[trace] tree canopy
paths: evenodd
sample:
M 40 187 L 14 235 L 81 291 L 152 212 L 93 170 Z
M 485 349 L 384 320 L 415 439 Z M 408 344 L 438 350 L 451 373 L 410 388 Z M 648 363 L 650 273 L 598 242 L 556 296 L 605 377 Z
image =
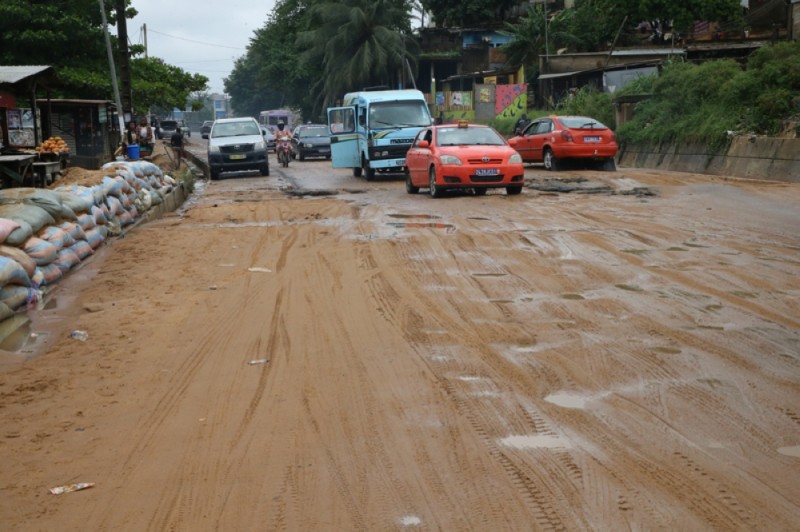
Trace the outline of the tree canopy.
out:
M 434 21 L 438 27 L 470 27 L 476 25 L 485 25 L 487 21 L 503 21 L 505 11 L 521 2 L 517 0 L 421 0 L 422 6 L 431 13 Z
M 50 91 L 54 97 L 113 99 L 114 97 L 98 0 L 1 0 L 0 5 L 0 65 L 48 65 L 54 68 L 58 82 Z M 205 76 L 191 74 L 155 58 L 135 58 L 131 62 L 134 107 L 143 110 L 152 106 L 171 107 L 183 107 L 191 92 L 206 89 L 208 80 Z M 106 4 L 108 24 L 115 24 L 116 14 L 109 0 Z M 137 14 L 133 8 L 127 7 L 125 18 L 132 18 Z M 141 54 L 144 50 L 139 46 L 131 48 L 131 55 Z

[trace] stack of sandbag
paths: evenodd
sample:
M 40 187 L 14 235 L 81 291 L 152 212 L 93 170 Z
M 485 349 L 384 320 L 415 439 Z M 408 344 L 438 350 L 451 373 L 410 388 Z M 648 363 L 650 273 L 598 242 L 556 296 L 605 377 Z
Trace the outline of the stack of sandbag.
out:
M 18 309 L 36 302 L 41 295 L 40 289 L 56 282 L 65 274 L 89 256 L 111 235 L 120 234 L 124 227 L 132 224 L 154 205 L 160 204 L 176 184 L 175 180 L 163 174 L 156 165 L 145 161 L 109 163 L 102 168 L 106 174 L 101 183 L 93 186 L 67 185 L 52 190 L 31 188 L 0 189 L 0 322 Z

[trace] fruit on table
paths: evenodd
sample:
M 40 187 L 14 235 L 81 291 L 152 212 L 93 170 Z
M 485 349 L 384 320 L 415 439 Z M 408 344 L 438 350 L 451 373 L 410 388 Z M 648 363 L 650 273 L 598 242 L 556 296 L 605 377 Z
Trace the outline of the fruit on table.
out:
M 41 153 L 68 153 L 69 151 L 68 145 L 66 143 L 62 138 L 57 136 L 54 136 L 47 139 L 41 143 L 42 144 L 35 149 Z

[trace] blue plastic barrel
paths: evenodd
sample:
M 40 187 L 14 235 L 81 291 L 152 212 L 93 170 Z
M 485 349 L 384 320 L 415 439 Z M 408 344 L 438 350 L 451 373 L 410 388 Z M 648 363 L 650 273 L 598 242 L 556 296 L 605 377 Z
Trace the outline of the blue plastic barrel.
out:
M 139 159 L 140 155 L 140 149 L 139 145 L 133 144 L 127 146 L 127 152 L 128 158 L 133 160 L 138 159 Z

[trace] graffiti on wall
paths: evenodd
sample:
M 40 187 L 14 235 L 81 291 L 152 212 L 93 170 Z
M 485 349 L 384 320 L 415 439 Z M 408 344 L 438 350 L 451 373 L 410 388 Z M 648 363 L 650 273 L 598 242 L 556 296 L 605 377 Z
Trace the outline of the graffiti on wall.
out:
M 495 95 L 495 115 L 500 118 L 517 118 L 526 113 L 527 109 L 527 84 L 515 84 L 513 85 L 497 85 Z

